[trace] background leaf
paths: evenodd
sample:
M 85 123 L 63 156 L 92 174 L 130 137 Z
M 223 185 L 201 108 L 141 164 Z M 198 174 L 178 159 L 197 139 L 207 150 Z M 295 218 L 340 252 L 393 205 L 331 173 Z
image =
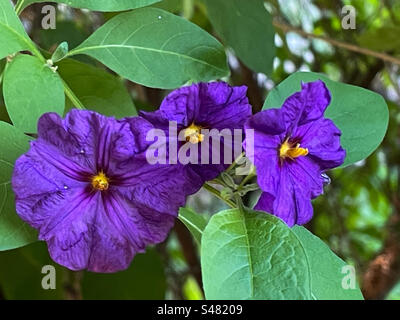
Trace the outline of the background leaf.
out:
M 165 295 L 166 283 L 163 266 L 160 257 L 154 249 L 147 249 L 146 254 L 138 254 L 134 259 L 131 265 L 127 270 L 113 274 L 100 274 L 85 272 L 82 285 L 82 291 L 84 299 L 143 299 L 164 299 Z
M 201 238 L 204 230 L 207 224 L 207 222 L 205 218 L 201 215 L 196 213 L 195 211 L 190 208 L 180 208 L 179 211 L 179 218 L 185 225 L 191 233 L 199 245 L 200 243 L 201 245 Z
M 10 0 L 0 0 L 0 59 L 1 59 L 11 54 L 24 50 L 28 50 L 31 46 L 31 42 L 14 10 L 11 4 Z
M 124 84 L 123 80 L 101 69 L 70 59 L 66 59 L 57 64 L 59 68 L 58 71 L 61 76 L 67 83 L 86 108 L 108 116 L 113 116 L 119 118 L 136 115 L 137 113 L 134 105 L 129 93 Z M 68 99 L 67 104 L 67 110 L 73 107 L 72 103 Z
M 274 38 L 275 32 L 272 23 L 272 19 L 265 7 L 263 0 L 253 0 L 249 1 L 237 0 L 203 0 L 207 7 L 209 18 L 215 29 L 222 39 L 225 44 L 233 48 L 237 56 L 250 68 L 254 71 L 263 73 L 270 74 L 272 70 L 273 60 L 275 56 L 275 49 Z
M 14 300 L 45 299 L 64 299 L 64 293 L 63 282 L 65 269 L 55 264 L 49 256 L 45 242 L 37 242 L 26 247 L 15 250 L 0 253 L 0 281 L 2 291 L 6 299 Z M 42 268 L 47 265 L 54 266 L 56 271 L 56 289 L 46 290 L 42 288 L 42 279 L 47 274 L 42 274 Z
M 29 137 L 20 132 L 19 130 L 7 123 L 0 121 L 0 251 L 17 248 L 37 240 L 36 231 L 23 222 L 15 212 L 14 196 L 11 187 L 11 178 L 15 160 L 22 154 L 28 150 L 29 146 Z
M 371 49 L 371 50 L 382 51 L 384 52 L 393 50 L 400 49 L 400 40 L 398 36 L 400 32 L 400 26 L 384 26 L 378 29 L 363 33 L 357 40 L 361 46 Z
M 224 49 L 220 43 L 214 38 L 197 26 L 177 16 L 157 8 L 143 8 L 134 11 L 121 14 L 113 18 L 101 27 L 77 48 L 70 51 L 69 55 L 80 54 L 87 54 L 97 59 L 108 67 L 127 79 L 150 87 L 167 88 L 176 88 L 190 81 L 207 81 L 219 78 L 229 74 Z
M 62 115 L 65 107 L 65 100 L 63 84 L 57 73 L 53 72 L 50 68 L 34 56 L 24 55 L 21 54 L 14 58 L 7 68 L 4 75 L 3 91 L 6 107 L 11 120 L 16 127 L 28 133 L 34 133 L 37 129 L 37 122 L 41 115 L 47 112 L 55 112 Z
M 295 226 L 292 230 L 297 236 L 301 242 L 305 250 L 310 266 L 311 284 L 313 296 L 319 300 L 357 300 L 364 299 L 358 286 L 354 289 L 344 289 L 342 286 L 342 279 L 346 276 L 342 272 L 342 268 L 347 265 L 344 261 L 334 254 L 324 242 L 303 227 L 299 226 Z
M 98 11 L 112 12 L 115 11 L 123 11 L 142 7 L 147 6 L 160 1 L 161 0 L 54 0 L 50 2 L 61 3 L 66 4 L 72 7 L 81 8 Z M 33 3 L 49 2 L 50 1 L 44 0 L 25 0 L 23 4 L 22 8 L 26 8 L 28 6 Z
M 244 214 L 240 213 L 238 209 L 233 209 L 220 212 L 212 217 L 204 231 L 201 246 L 201 259 L 203 279 L 205 294 L 207 299 L 311 299 L 310 282 L 307 259 L 304 250 L 297 238 L 287 226 L 280 219 L 268 214 L 249 210 Z
M 387 104 L 381 95 L 363 88 L 333 81 L 321 74 L 309 72 L 297 72 L 286 79 L 270 92 L 265 102 L 263 109 L 277 108 L 281 107 L 286 98 L 296 92 L 301 90 L 301 81 L 306 82 L 314 81 L 319 79 L 324 81 L 331 93 L 332 97 L 331 103 L 325 112 L 325 116 L 333 121 L 342 132 L 341 143 L 347 154 L 343 166 L 349 165 L 366 158 L 379 146 L 383 139 L 387 130 L 389 116 Z

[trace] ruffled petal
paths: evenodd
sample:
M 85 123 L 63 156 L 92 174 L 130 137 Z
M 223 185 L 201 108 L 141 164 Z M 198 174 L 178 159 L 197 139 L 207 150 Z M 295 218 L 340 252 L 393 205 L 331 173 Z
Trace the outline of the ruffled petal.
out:
M 118 162 L 130 157 L 137 151 L 143 148 L 142 141 L 136 141 L 133 135 L 129 124 L 124 121 L 104 116 L 92 111 L 80 110 L 73 109 L 66 115 L 65 119 L 54 113 L 47 113 L 40 118 L 38 126 L 38 130 L 39 138 L 34 142 L 38 153 L 41 152 L 42 157 L 62 171 L 68 168 L 78 172 L 85 172 L 91 175 L 96 173 L 101 170 L 107 171 L 113 168 Z
M 304 190 L 304 194 L 310 195 L 309 198 L 313 199 L 322 194 L 323 194 L 323 187 L 325 183 L 325 179 L 323 176 L 318 163 L 314 162 L 312 158 L 308 157 L 298 157 L 295 161 L 288 163 L 283 164 L 287 169 L 288 174 L 290 174 L 292 183 L 296 185 L 303 190 Z
M 66 199 L 67 202 L 72 193 L 78 190 L 82 190 L 87 186 L 87 182 L 77 180 L 55 166 L 42 157 L 42 154 L 37 151 L 34 143 L 28 153 L 20 157 L 16 162 L 12 179 L 12 185 L 16 198 L 16 206 L 17 212 L 21 218 L 32 226 L 38 229 L 42 228 L 49 220 L 57 216 L 58 213 L 57 208 Z M 57 154 L 54 154 L 53 160 L 57 158 Z
M 50 255 L 54 261 L 72 270 L 86 270 L 105 273 L 123 270 L 127 268 L 136 254 L 144 251 L 147 245 L 159 243 L 165 239 L 173 225 L 179 208 L 183 203 L 178 201 L 182 199 L 179 195 L 174 202 L 169 199 L 169 206 L 160 206 L 156 199 L 165 204 L 166 199 L 161 199 L 167 194 L 158 194 L 158 190 L 147 189 L 144 193 L 140 189 L 115 188 L 106 192 L 106 193 L 75 189 L 68 192 L 49 194 L 42 197 L 34 196 L 20 201 L 19 206 L 30 210 L 35 218 L 35 226 L 39 231 L 39 239 L 47 241 Z
M 307 223 L 312 218 L 313 210 L 311 200 L 310 190 L 293 180 L 292 174 L 288 170 L 287 166 L 284 166 L 281 171 L 280 182 L 275 194 L 264 193 L 255 207 L 256 210 L 262 210 L 270 213 L 280 218 L 290 227 L 296 224 L 301 225 Z
M 287 98 L 282 107 L 288 131 L 291 134 L 297 127 L 318 119 L 322 117 L 331 100 L 331 96 L 329 91 L 324 82 L 320 80 L 307 83 L 302 83 L 302 90 L 294 94 Z
M 245 125 L 245 129 L 253 129 L 257 131 L 261 132 L 269 136 L 278 136 L 286 134 L 286 128 L 285 119 L 283 113 L 281 109 L 269 109 L 258 113 L 254 115 L 246 121 Z
M 233 87 L 224 82 L 215 82 L 211 83 L 199 83 L 199 104 L 198 111 L 194 120 L 195 123 L 203 124 L 207 127 L 220 130 L 227 129 L 241 129 L 246 121 L 252 115 L 251 106 L 246 95 L 247 91 L 247 87 L 243 86 L 239 87 Z
M 115 191 L 102 197 L 102 205 L 98 212 L 92 234 L 92 246 L 87 268 L 90 271 L 106 273 L 111 272 L 116 272 L 128 268 L 134 256 L 137 254 L 145 251 L 146 246 L 164 241 L 174 223 L 175 216 L 165 212 L 159 212 L 154 208 L 146 206 L 139 202 L 128 193 L 124 192 Z
M 203 131 L 204 140 L 196 146 L 197 150 L 196 163 L 183 164 L 187 166 L 184 171 L 190 171 L 192 176 L 196 176 L 201 179 L 199 185 L 218 176 L 223 171 L 233 162 L 235 155 L 241 152 L 241 145 L 244 135 L 237 139 L 237 134 L 233 129 L 243 129 L 244 123 L 251 115 L 251 107 L 246 96 L 247 87 L 232 87 L 223 82 L 215 82 L 211 83 L 200 83 L 178 89 L 170 93 L 163 101 L 159 110 L 151 113 L 145 112 L 140 115 L 152 124 L 155 129 L 160 129 L 164 131 L 166 136 L 164 149 L 169 156 L 169 146 L 174 138 L 169 137 L 168 124 L 171 120 L 177 123 L 177 134 L 182 130 L 193 124 L 197 125 L 203 130 L 209 130 L 209 134 Z M 202 147 L 207 141 L 209 142 L 208 163 L 202 163 L 202 159 L 208 155 L 202 153 Z M 211 156 L 218 152 L 220 159 L 219 163 L 214 164 Z M 219 149 L 214 151 L 212 141 L 219 141 Z M 223 138 L 224 134 L 224 129 L 229 131 L 230 141 Z M 214 135 L 216 129 L 220 135 L 213 140 L 209 139 L 210 135 Z M 180 149 L 185 142 L 177 142 L 175 138 L 174 144 Z M 172 156 L 177 159 L 179 163 L 183 163 L 176 154 Z M 234 143 L 238 141 L 240 152 L 236 152 L 238 148 Z M 167 161 L 172 158 L 167 156 Z
M 70 118 L 73 125 L 68 125 L 67 121 L 63 119 L 56 113 L 46 113 L 38 120 L 38 138 L 35 143 L 39 146 L 41 150 L 45 151 L 43 155 L 47 155 L 47 160 L 51 161 L 54 154 L 58 155 L 60 159 L 64 159 L 65 163 L 71 166 L 77 166 L 88 169 L 87 171 L 92 172 L 95 168 L 95 157 L 92 145 L 92 141 L 87 141 L 88 137 L 91 133 L 87 125 L 74 124 L 78 122 L 79 116 L 75 116 L 76 110 L 72 110 L 67 114 L 66 118 Z M 86 112 L 82 110 L 82 114 L 86 114 Z
M 253 161 L 256 168 L 258 178 L 258 182 L 262 190 L 268 193 L 275 194 L 276 190 L 278 187 L 280 179 L 279 147 L 285 137 L 285 124 L 283 120 L 281 109 L 269 109 L 255 115 L 245 123 L 245 130 L 254 129 L 254 142 L 247 138 L 244 144 L 244 148 L 246 152 L 246 156 Z
M 172 214 L 177 215 L 177 204 L 184 205 L 186 197 L 187 196 L 196 192 L 200 189 L 203 183 L 201 178 L 187 166 L 179 164 L 155 164 L 151 165 L 147 161 L 144 153 L 136 156 L 124 163 L 124 166 L 120 168 L 124 174 L 115 177 L 114 185 L 119 188 L 127 188 L 136 194 L 138 198 L 143 197 L 150 208 L 151 206 L 160 211 L 166 210 Z
M 337 167 L 343 164 L 346 154 L 345 150 L 341 146 L 340 142 L 341 132 L 335 125 L 332 120 L 323 118 L 316 121 L 308 123 L 297 128 L 295 135 L 301 142 L 301 146 L 308 149 L 309 153 L 308 157 L 312 158 L 319 166 L 321 171 Z
M 181 125 L 185 127 L 190 125 L 196 117 L 199 111 L 199 90 L 200 88 L 198 84 L 184 87 L 175 90 L 170 93 L 163 101 L 158 112 L 152 113 L 160 118 L 161 123 L 162 121 L 161 119 L 165 119 L 169 121 L 174 121 Z M 142 116 L 146 118 L 149 113 L 141 113 Z M 149 117 L 149 121 L 154 120 Z
M 275 198 L 276 197 L 267 192 L 262 192 L 260 197 L 258 201 L 254 207 L 255 210 L 263 211 L 268 213 L 272 213 L 273 211 L 273 205 Z

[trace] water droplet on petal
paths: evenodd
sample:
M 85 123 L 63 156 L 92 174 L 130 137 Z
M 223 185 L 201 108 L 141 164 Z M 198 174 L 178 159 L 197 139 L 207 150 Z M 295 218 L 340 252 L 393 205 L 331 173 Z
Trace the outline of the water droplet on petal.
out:
M 69 189 L 69 187 L 65 185 L 64 184 L 64 189 L 67 190 Z
M 80 151 L 80 154 L 84 154 L 85 152 L 84 148 L 83 150 L 82 148 Z

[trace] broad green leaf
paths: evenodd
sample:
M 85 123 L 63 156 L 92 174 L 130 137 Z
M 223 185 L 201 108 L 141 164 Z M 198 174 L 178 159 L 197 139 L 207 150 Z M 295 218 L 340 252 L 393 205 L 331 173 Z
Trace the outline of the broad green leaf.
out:
M 154 300 L 160 300 L 165 298 L 166 281 L 163 264 L 157 252 L 153 249 L 147 249 L 146 254 L 138 254 L 134 259 L 131 265 L 127 270 L 113 274 L 102 274 L 85 272 L 82 283 L 82 293 L 84 299 L 98 299 L 102 300 L 106 299 L 141 300 L 149 299 Z
M 11 180 L 14 164 L 17 158 L 29 149 L 29 137 L 24 134 L 10 124 L 4 122 L 0 122 L 0 251 L 17 248 L 37 240 L 36 232 L 19 218 L 15 211 L 14 196 L 11 187 Z
M 264 0 L 258 0 L 245 1 L 241 0 L 202 0 L 205 2 L 210 20 L 216 31 L 221 37 L 225 44 L 233 48 L 237 56 L 250 68 L 256 72 L 261 72 L 266 74 L 270 74 L 272 70 L 273 60 L 275 56 L 275 49 L 274 38 L 275 32 L 272 23 L 272 18 L 264 6 Z
M 84 54 L 92 56 L 123 77 L 146 86 L 166 89 L 179 87 L 189 81 L 207 81 L 219 78 L 229 74 L 224 49 L 218 41 L 199 27 L 183 19 L 168 12 L 155 8 L 143 8 L 118 15 L 107 22 L 77 48 L 70 51 L 69 55 Z
M 33 46 L 34 46 L 25 31 L 12 6 L 10 0 L 0 0 L 0 59 L 1 59 L 7 56 L 23 50 L 29 50 Z
M 123 80 L 101 69 L 70 59 L 66 59 L 57 64 L 59 73 L 86 108 L 103 114 L 109 116 L 113 116 L 119 118 L 136 115 L 137 113 L 132 100 L 123 82 Z M 67 110 L 73 107 L 70 101 L 67 101 Z
M 36 300 L 55 299 L 59 300 L 64 299 L 64 287 L 63 285 L 65 269 L 54 263 L 49 256 L 45 242 L 38 242 L 19 249 L 0 253 L 0 285 L 5 298 L 11 300 L 29 300 L 33 299 Z M 48 290 L 43 289 L 42 284 L 43 277 L 50 273 L 45 269 L 43 271 L 46 273 L 41 273 L 44 266 L 52 266 L 55 268 L 56 282 L 56 288 Z M 44 283 L 48 284 L 47 278 Z
M 248 210 L 243 214 L 237 209 L 231 209 L 219 213 L 213 216 L 204 231 L 201 244 L 201 258 L 204 289 L 207 299 L 311 299 L 311 278 L 306 254 L 300 242 L 294 233 L 279 219 L 269 214 Z
M 287 98 L 294 93 L 301 90 L 301 82 L 311 82 L 319 79 L 324 81 L 330 91 L 332 96 L 332 100 L 325 113 L 326 117 L 334 121 L 334 122 L 342 132 L 341 143 L 347 154 L 343 166 L 349 165 L 366 158 L 379 146 L 383 139 L 387 130 L 389 117 L 388 108 L 384 99 L 378 94 L 363 88 L 333 81 L 321 74 L 309 72 L 297 72 L 286 79 L 270 92 L 265 102 L 263 109 L 277 108 L 281 107 L 285 100 Z
M 97 11 L 111 12 L 118 11 L 123 11 L 127 10 L 134 9 L 146 6 L 159 2 L 161 0 L 52 0 L 50 2 L 61 3 L 77 8 L 82 8 Z M 35 3 L 48 2 L 47 0 L 25 0 L 20 8 L 25 8 L 31 4 Z
M 36 132 L 37 128 L 37 122 L 41 115 L 47 112 L 55 112 L 62 115 L 64 111 L 65 103 L 64 91 L 62 82 L 58 74 L 37 58 L 33 56 L 25 55 L 21 54 L 14 58 L 8 66 L 4 75 L 3 94 L 8 113 L 14 125 L 25 132 L 30 133 Z
M 201 245 L 201 240 L 202 234 L 207 224 L 207 222 L 204 218 L 204 217 L 198 214 L 191 209 L 189 208 L 183 208 L 183 207 L 179 209 L 179 218 L 185 225 L 189 230 L 199 245 L 200 243 Z
M 299 226 L 295 226 L 292 230 L 301 242 L 305 250 L 310 266 L 311 281 L 312 293 L 315 299 L 320 300 L 357 300 L 364 299 L 358 286 L 353 289 L 349 288 L 347 289 L 343 288 L 342 283 L 343 279 L 346 275 L 346 273 L 342 273 L 343 269 L 347 264 L 332 252 L 326 244 L 303 227 Z

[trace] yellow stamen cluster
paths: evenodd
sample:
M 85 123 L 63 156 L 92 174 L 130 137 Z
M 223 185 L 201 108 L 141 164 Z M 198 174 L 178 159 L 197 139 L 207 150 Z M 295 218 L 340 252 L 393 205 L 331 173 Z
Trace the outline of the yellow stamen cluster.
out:
M 308 149 L 306 148 L 301 148 L 299 143 L 298 143 L 294 145 L 289 142 L 289 139 L 286 139 L 281 145 L 279 151 L 279 155 L 281 159 L 285 159 L 288 158 L 293 160 L 294 159 L 301 156 L 305 156 L 308 155 Z
M 104 191 L 108 189 L 109 187 L 109 180 L 107 176 L 105 175 L 103 171 L 100 171 L 97 175 L 93 176 L 91 182 L 92 187 L 97 190 Z
M 201 127 L 192 123 L 190 126 L 185 129 L 184 134 L 186 141 L 192 143 L 192 144 L 196 144 L 203 141 L 204 140 L 204 136 L 205 135 L 201 134 Z

